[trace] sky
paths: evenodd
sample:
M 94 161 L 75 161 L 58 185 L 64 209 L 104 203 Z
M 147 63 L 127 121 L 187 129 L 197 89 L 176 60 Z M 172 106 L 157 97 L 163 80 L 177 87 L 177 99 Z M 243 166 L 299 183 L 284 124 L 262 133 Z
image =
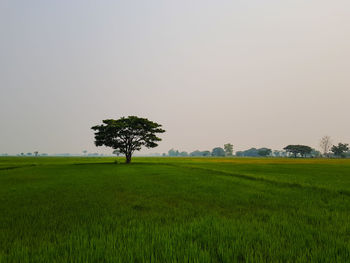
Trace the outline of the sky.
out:
M 161 135 L 162 141 L 157 148 L 142 151 L 142 153 L 166 152 L 171 148 L 187 151 L 211 149 L 229 142 L 234 144 L 234 151 L 256 147 L 282 148 L 289 144 L 305 144 L 317 148 L 321 137 L 328 134 L 335 142 L 350 143 L 349 101 L 350 93 L 350 1 L 346 0 L 253 0 L 249 1 L 237 0 L 138 0 L 109 1 L 71 0 L 0 0 L 0 153 L 14 154 L 38 151 L 42 153 L 80 153 L 84 150 L 101 153 L 111 153 L 112 149 L 95 147 L 93 132 L 90 128 L 105 119 L 134 115 L 160 123 L 167 132 Z

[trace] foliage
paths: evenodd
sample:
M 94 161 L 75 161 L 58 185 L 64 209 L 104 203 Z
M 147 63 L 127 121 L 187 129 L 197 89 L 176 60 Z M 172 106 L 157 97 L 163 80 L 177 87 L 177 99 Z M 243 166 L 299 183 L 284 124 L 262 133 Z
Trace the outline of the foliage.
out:
M 322 156 L 321 152 L 314 149 L 313 148 L 310 154 L 312 156 L 310 157 L 319 158 Z
M 272 150 L 268 148 L 262 148 L 258 149 L 258 155 L 264 157 L 268 156 L 272 154 Z
M 192 152 L 191 151 L 190 156 L 195 157 L 206 157 L 211 156 L 211 152 L 209 151 L 201 151 L 197 150 Z
M 221 147 L 217 147 L 213 149 L 211 154 L 212 156 L 221 157 L 225 156 L 225 152 L 224 149 L 221 148 Z
M 311 147 L 303 145 L 289 145 L 285 147 L 284 150 L 293 154 L 295 158 L 300 154 L 300 156 L 305 157 L 306 157 L 306 155 L 311 153 L 313 149 Z
M 276 157 L 285 157 L 286 156 L 286 152 L 284 151 L 274 150 L 273 152 L 273 156 Z
M 349 149 L 348 144 L 338 143 L 337 147 L 336 145 L 332 146 L 331 151 L 335 154 L 333 155 L 337 156 L 344 158 L 346 155 L 346 153 Z
M 194 157 L 198 157 L 203 156 L 201 151 L 197 150 L 196 150 L 192 152 L 191 151 L 190 156 Z
M 163 125 L 150 121 L 145 118 L 141 118 L 134 116 L 130 116 L 126 118 L 124 117 L 117 120 L 110 119 L 104 120 L 102 125 L 93 126 L 92 128 L 95 132 L 95 146 L 106 146 L 111 147 L 116 150 L 118 150 L 126 156 L 126 163 L 130 163 L 132 155 L 135 151 L 139 151 L 143 145 L 147 148 L 153 148 L 159 145 L 156 143 L 162 140 L 155 134 L 166 132 L 160 127 Z
M 244 157 L 243 152 L 244 151 L 238 151 L 235 153 L 237 157 Z
M 233 145 L 229 143 L 228 143 L 224 145 L 224 149 L 226 154 L 226 156 L 232 156 L 233 154 Z
M 173 148 L 168 151 L 168 156 L 170 157 L 174 157 L 179 156 L 179 151 L 178 150 L 174 150 Z
M 211 152 L 206 150 L 207 151 L 202 151 L 202 156 L 206 157 L 211 156 Z
M 171 148 L 168 152 L 168 156 L 171 157 L 186 157 L 190 155 L 185 151 L 180 152 L 180 151 L 172 149 Z
M 258 151 L 258 149 L 254 148 L 250 148 L 250 149 L 243 151 L 239 151 L 235 154 L 239 157 L 257 157 L 259 156 Z
M 236 156 L 241 157 L 264 157 L 270 155 L 272 152 L 272 150 L 267 148 L 262 148 L 258 149 L 254 148 L 250 148 L 250 149 L 243 151 L 238 151 L 236 152 Z

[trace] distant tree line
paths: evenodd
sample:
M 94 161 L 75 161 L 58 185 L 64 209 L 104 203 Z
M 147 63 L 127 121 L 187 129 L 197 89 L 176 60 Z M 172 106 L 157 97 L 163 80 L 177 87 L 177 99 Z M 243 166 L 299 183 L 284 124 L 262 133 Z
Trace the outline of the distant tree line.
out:
M 40 156 L 48 156 L 48 154 L 44 153 L 39 153 L 39 151 L 35 151 L 32 153 L 30 152 L 26 153 L 26 154 L 22 152 L 22 153 L 16 155 L 19 156 L 30 156 L 28 157 L 33 156 L 37 157 Z
M 282 157 L 305 158 L 318 158 L 322 157 L 335 158 L 350 158 L 350 153 L 349 144 L 343 143 L 338 143 L 337 145 L 333 145 L 329 136 L 324 136 L 320 141 L 320 146 L 321 152 L 309 146 L 305 145 L 288 145 L 281 150 L 274 150 L 265 147 L 261 148 L 251 148 L 247 150 L 241 151 L 236 151 L 235 156 L 240 157 Z M 212 151 L 203 151 L 197 150 L 189 153 L 182 151 L 170 149 L 166 155 L 164 152 L 163 156 L 176 157 L 185 157 L 189 156 L 194 157 L 205 157 L 212 156 L 216 157 L 233 156 L 233 145 L 230 143 L 226 143 L 223 148 L 219 147 L 215 147 Z
M 160 124 L 152 122 L 147 119 L 134 116 L 130 116 L 127 118 L 122 118 L 118 120 L 104 120 L 102 125 L 92 127 L 95 131 L 95 145 L 100 146 L 105 145 L 114 148 L 113 154 L 126 156 L 126 163 L 130 162 L 132 153 L 144 146 L 148 148 L 152 148 L 157 146 L 157 142 L 162 140 L 155 135 L 164 132 Z M 207 150 L 202 151 L 198 150 L 189 153 L 185 151 L 170 149 L 167 154 L 163 152 L 162 156 L 176 157 L 207 157 L 211 156 L 216 157 L 228 157 L 232 156 L 243 157 L 278 157 L 311 158 L 325 157 L 330 158 L 350 158 L 350 153 L 349 144 L 340 142 L 334 146 L 329 135 L 321 138 L 319 146 L 321 150 L 320 152 L 307 145 L 296 144 L 284 146 L 283 150 L 273 150 L 265 147 L 259 148 L 252 148 L 242 151 L 237 151 L 234 155 L 233 150 L 233 145 L 229 142 L 222 147 L 214 147 L 211 151 Z M 39 151 L 18 154 L 18 156 L 49 156 L 45 153 L 39 153 Z M 87 150 L 82 151 L 84 156 L 103 156 L 103 154 L 93 153 L 88 153 Z M 72 156 L 68 153 L 63 154 L 56 154 L 53 156 Z M 151 156 L 161 156 L 161 154 L 156 153 Z M 5 153 L 0 156 L 9 156 Z
M 195 157 L 205 157 L 214 156 L 218 157 L 225 156 L 233 156 L 233 145 L 229 143 L 228 143 L 224 145 L 224 148 L 218 147 L 213 148 L 212 151 L 206 150 L 203 151 L 197 150 L 194 151 L 189 153 L 185 151 L 181 151 L 173 149 L 173 148 L 168 151 L 168 154 L 163 153 L 163 156 L 176 157 L 188 157 L 186 156 Z
M 244 151 L 240 151 L 236 152 L 236 156 L 243 157 L 264 157 L 271 156 L 272 154 L 272 150 L 268 148 L 258 148 L 260 149 L 255 148 L 251 148 L 249 149 Z

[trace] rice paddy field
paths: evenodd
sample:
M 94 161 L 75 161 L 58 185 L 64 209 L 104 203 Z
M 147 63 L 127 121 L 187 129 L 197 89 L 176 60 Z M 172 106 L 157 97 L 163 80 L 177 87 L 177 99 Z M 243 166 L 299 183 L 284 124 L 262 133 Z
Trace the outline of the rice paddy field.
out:
M 191 158 L 134 158 L 132 164 L 126 166 L 121 158 L 117 165 L 114 158 L 0 157 L 0 262 L 350 262 L 350 160 L 307 159 Z

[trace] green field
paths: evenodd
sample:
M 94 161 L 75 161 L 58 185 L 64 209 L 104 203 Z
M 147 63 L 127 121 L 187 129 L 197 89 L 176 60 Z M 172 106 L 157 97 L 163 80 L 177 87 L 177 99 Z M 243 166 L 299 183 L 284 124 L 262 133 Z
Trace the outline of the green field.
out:
M 0 159 L 0 262 L 350 262 L 350 160 L 292 159 L 279 159 L 147 158 L 134 158 L 132 165 L 114 164 L 115 158 L 33 158 L 8 157 Z

